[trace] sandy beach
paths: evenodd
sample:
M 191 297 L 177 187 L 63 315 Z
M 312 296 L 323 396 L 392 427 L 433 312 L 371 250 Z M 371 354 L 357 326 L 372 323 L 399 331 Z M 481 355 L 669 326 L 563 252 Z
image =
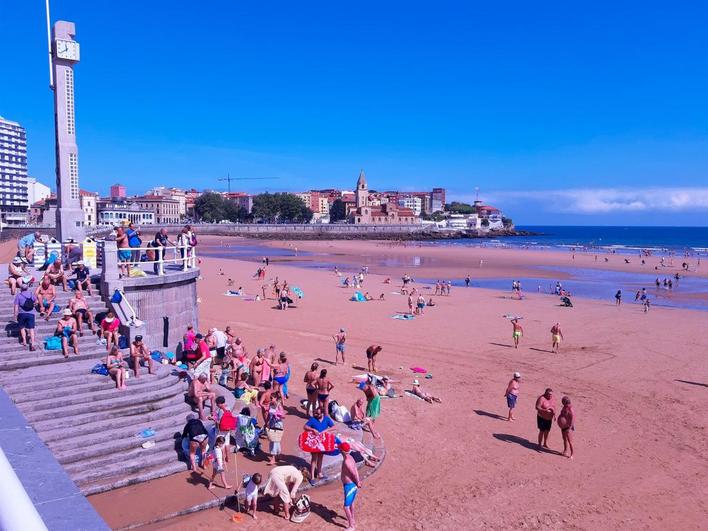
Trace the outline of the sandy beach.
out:
M 349 302 L 353 290 L 340 287 L 339 278 L 333 272 L 284 266 L 275 259 L 267 271 L 268 280 L 276 276 L 305 291 L 305 298 L 289 311 L 275 310 L 275 300 L 251 301 L 225 296 L 227 277 L 255 296 L 264 284 L 252 278 L 256 264 L 238 260 L 207 258 L 202 261 L 203 279 L 199 284 L 200 328 L 232 325 L 251 351 L 270 342 L 288 353 L 294 369 L 293 386 L 297 386 L 306 367 L 315 359 L 328 368 L 336 387 L 331 396 L 347 406 L 361 393 L 348 381 L 366 365 L 365 348 L 373 343 L 381 344 L 380 372 L 396 379 L 399 391 L 411 388 L 413 366 L 425 367 L 433 376 L 422 384 L 427 391 L 442 398 L 444 403 L 432 405 L 407 396 L 384 401 L 377 426 L 385 441 L 387 456 L 383 467 L 366 482 L 357 500 L 358 529 L 472 529 L 476 528 L 591 529 L 700 529 L 708 513 L 706 415 L 702 412 L 708 385 L 705 357 L 708 340 L 701 335 L 706 317 L 705 312 L 656 308 L 645 314 L 639 305 L 576 299 L 574 308 L 559 307 L 557 296 L 529 293 L 524 300 L 512 300 L 508 291 L 453 287 L 451 297 L 435 297 L 437 305 L 411 321 L 393 320 L 392 314 L 406 311 L 406 297 L 394 294 L 399 284 L 383 284 L 385 276 L 397 277 L 400 267 L 372 268 L 363 286 L 373 294 L 385 293 L 385 301 Z M 572 398 L 577 417 L 574 460 L 561 457 L 561 432 L 555 424 L 549 440 L 551 451 L 537 452 L 534 402 L 547 386 L 554 389 L 558 403 L 564 394 Z M 540 252 L 484 249 L 484 265 L 476 274 L 518 274 L 539 264 Z M 312 500 L 333 511 L 326 517 L 314 513 L 302 527 L 313 530 L 345 525 L 339 488 L 332 486 L 312 492 Z M 210 510 L 160 524 L 154 528 L 187 529 L 222 529 L 231 526 L 229 511 Z M 300 250 L 334 249 L 353 264 L 365 253 L 375 254 L 379 244 L 368 242 L 296 242 Z M 506 422 L 505 387 L 514 370 L 523 374 L 515 422 Z M 329 366 L 335 352 L 331 336 L 342 326 L 349 334 L 346 365 Z M 504 314 L 523 315 L 524 336 L 518 351 L 511 346 L 511 326 Z M 242 524 L 250 529 L 282 528 L 281 520 L 261 512 L 258 521 Z M 565 337 L 559 354 L 552 354 L 549 328 L 559 321 Z M 430 264 L 430 276 L 452 277 L 454 270 Z M 414 249 L 432 258 L 458 250 Z M 543 260 L 555 261 L 554 254 L 543 255 Z M 407 254 L 412 249 L 396 249 L 396 253 Z

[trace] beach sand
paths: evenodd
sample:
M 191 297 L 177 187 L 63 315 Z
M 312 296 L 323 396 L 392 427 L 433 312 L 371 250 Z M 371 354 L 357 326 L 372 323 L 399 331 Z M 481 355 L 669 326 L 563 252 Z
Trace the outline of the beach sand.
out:
M 252 279 L 256 264 L 237 260 L 205 258 L 202 264 L 204 280 L 199 282 L 200 328 L 233 326 L 251 353 L 270 342 L 288 353 L 294 369 L 291 388 L 297 386 L 313 359 L 328 369 L 336 387 L 331 397 L 348 406 L 361 394 L 348 380 L 366 366 L 365 348 L 374 342 L 384 347 L 379 357 L 380 372 L 395 378 L 400 391 L 411 388 L 413 366 L 425 367 L 434 377 L 421 380 L 425 389 L 442 398 L 443 404 L 431 405 L 408 396 L 383 402 L 378 426 L 388 451 L 385 463 L 364 485 L 356 502 L 358 529 L 561 529 L 700 529 L 708 515 L 708 438 L 706 432 L 705 396 L 708 391 L 707 339 L 704 334 L 705 312 L 655 308 L 645 315 L 639 305 L 576 299 L 574 308 L 559 307 L 557 297 L 531 293 L 522 301 L 512 300 L 507 292 L 470 288 L 453 288 L 451 297 L 436 297 L 437 306 L 411 321 L 393 320 L 393 313 L 406 311 L 406 297 L 394 294 L 399 284 L 383 285 L 383 275 L 369 275 L 363 288 L 375 295 L 385 292 L 385 302 L 350 303 L 351 290 L 339 287 L 339 277 L 330 272 L 272 264 L 266 278 L 277 276 L 306 292 L 296 308 L 279 312 L 273 300 L 257 302 L 224 296 L 228 277 L 254 296 L 263 283 Z M 575 436 L 576 458 L 569 460 L 557 454 L 562 449 L 561 432 L 555 424 L 549 439 L 552 452 L 537 452 L 534 402 L 547 386 L 554 388 L 558 405 L 563 394 L 572 398 L 577 417 Z M 549 256 L 528 251 L 484 250 L 483 273 L 518 275 Z M 313 502 L 322 506 L 301 527 L 312 530 L 344 525 L 340 488 L 332 486 L 311 492 Z M 228 511 L 209 510 L 153 526 L 174 529 L 221 529 L 233 526 Z M 381 247 L 369 242 L 296 242 L 301 251 L 325 247 L 355 264 L 357 257 Z M 514 370 L 523 373 L 515 422 L 506 422 L 505 387 Z M 335 348 L 331 336 L 342 326 L 348 334 L 347 365 L 331 366 Z M 518 351 L 511 347 L 511 326 L 504 314 L 522 315 L 525 333 Z M 281 528 L 281 520 L 263 511 L 256 522 L 241 524 L 251 529 Z M 560 321 L 565 338 L 559 354 L 550 353 L 550 327 Z M 467 269 L 430 266 L 432 277 L 452 277 Z M 432 257 L 451 250 L 429 248 L 422 250 Z

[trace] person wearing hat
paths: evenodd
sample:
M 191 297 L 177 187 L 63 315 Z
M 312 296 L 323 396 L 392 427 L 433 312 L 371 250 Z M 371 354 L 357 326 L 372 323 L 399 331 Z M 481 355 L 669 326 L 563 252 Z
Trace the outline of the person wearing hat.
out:
M 130 358 L 133 364 L 135 378 L 139 378 L 139 369 L 141 362 L 146 362 L 148 369 L 148 374 L 153 374 L 153 360 L 150 354 L 149 350 L 143 342 L 143 338 L 142 335 L 136 335 L 134 340 L 131 344 L 130 349 Z
M 335 342 L 335 365 L 337 365 L 339 355 L 341 352 L 342 363 L 345 363 L 345 359 L 344 356 L 345 350 L 346 334 L 344 329 L 341 327 L 339 333 L 334 336 L 332 336 Z
M 514 421 L 513 412 L 517 402 L 520 384 L 519 386 L 521 375 L 519 372 L 514 372 L 512 378 L 508 384 L 504 395 L 506 399 L 508 408 L 509 408 L 507 421 Z
M 42 242 L 41 235 L 40 231 L 34 231 L 36 232 L 27 235 L 22 238 L 18 241 L 18 256 L 24 259 L 25 262 L 31 264 L 33 262 L 34 254 L 34 245 L 37 241 Z
M 93 334 L 95 331 L 95 327 L 93 315 L 89 308 L 86 300 L 83 295 L 83 293 L 80 289 L 75 292 L 74 297 L 69 300 L 69 306 L 77 322 L 77 325 L 79 336 L 83 336 L 82 325 L 85 321 Z
M 119 343 L 119 334 L 120 320 L 115 315 L 113 311 L 109 310 L 103 319 L 100 324 L 101 331 L 100 336 L 106 340 L 107 351 L 110 351 L 113 344 L 118 345 Z
M 14 303 L 14 318 L 19 327 L 20 345 L 27 346 L 27 336 L 29 336 L 29 350 L 32 351 L 36 350 L 35 343 L 35 311 L 36 301 L 27 284 L 20 285 L 20 292 L 15 296 Z
M 93 295 L 92 294 L 92 287 L 89 268 L 85 264 L 83 260 L 79 260 L 76 264 L 76 268 L 74 270 L 74 274 L 76 282 L 76 290 L 86 290 L 89 296 Z
M 71 309 L 65 308 L 62 313 L 62 315 L 57 324 L 54 336 L 61 337 L 62 352 L 65 359 L 69 357 L 68 352 L 68 348 L 71 343 L 73 347 L 74 354 L 79 355 L 78 347 L 77 324 Z
M 29 276 L 25 268 L 25 264 L 21 258 L 16 256 L 8 266 L 8 278 L 7 282 L 12 296 L 15 296 L 18 288 L 22 286 L 25 278 Z
M 350 444 L 346 442 L 342 442 L 338 447 L 343 457 L 341 469 L 341 479 L 343 488 L 344 502 L 344 511 L 348 521 L 348 530 L 355 530 L 355 520 L 353 506 L 358 491 L 361 487 L 358 471 L 355 460 L 351 455 L 351 448 Z
M 440 398 L 432 395 L 426 391 L 422 389 L 417 378 L 413 382 L 413 386 L 412 393 L 416 396 L 424 400 L 429 403 L 434 403 L 432 402 L 441 403 L 442 401 Z

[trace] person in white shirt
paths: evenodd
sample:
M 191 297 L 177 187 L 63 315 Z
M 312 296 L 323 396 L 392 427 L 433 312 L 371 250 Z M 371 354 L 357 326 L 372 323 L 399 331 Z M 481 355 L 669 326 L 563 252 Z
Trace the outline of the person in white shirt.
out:
M 262 476 L 258 473 L 254 473 L 247 482 L 246 487 L 246 509 L 254 519 L 257 519 L 256 515 L 258 496 L 259 487 L 262 481 Z
M 209 482 L 208 489 L 211 490 L 214 488 L 214 481 L 218 473 L 219 474 L 223 484 L 223 488 L 227 489 L 232 488 L 227 482 L 225 474 L 223 449 L 225 442 L 225 438 L 222 436 L 217 436 L 215 443 L 215 447 L 213 451 L 214 456 L 213 465 L 213 471 L 212 476 Z

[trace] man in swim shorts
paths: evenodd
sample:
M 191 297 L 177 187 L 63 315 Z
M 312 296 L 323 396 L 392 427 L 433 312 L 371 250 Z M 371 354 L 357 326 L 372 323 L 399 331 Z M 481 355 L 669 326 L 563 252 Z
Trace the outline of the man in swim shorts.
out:
M 547 388 L 543 395 L 539 396 L 536 402 L 535 406 L 537 413 L 537 426 L 539 431 L 538 440 L 538 448 L 548 448 L 547 441 L 548 437 L 555 415 L 555 403 L 553 399 L 553 392 L 551 388 Z
M 518 348 L 519 341 L 523 334 L 523 329 L 519 322 L 519 318 L 515 318 L 511 320 L 513 328 L 513 334 L 514 348 Z
M 361 487 L 361 485 L 355 461 L 351 455 L 351 448 L 348 442 L 343 442 L 338 446 L 343 458 L 341 472 L 341 479 L 343 487 L 344 502 L 343 504 L 348 523 L 347 531 L 353 531 L 355 528 L 355 522 L 353 506 L 358 491 Z
M 515 408 L 518 397 L 519 389 L 519 384 L 521 376 L 520 372 L 515 372 L 512 378 L 508 384 L 505 392 L 505 396 L 509 410 L 508 415 L 507 421 L 514 421 L 513 413 L 513 409 Z
M 332 336 L 335 341 L 335 350 L 336 348 L 335 357 L 335 365 L 337 365 L 338 359 L 341 352 L 342 362 L 343 364 L 345 361 L 344 352 L 345 354 L 345 348 L 346 336 L 345 331 L 342 327 L 339 332 L 336 336 Z
M 559 349 L 562 338 L 563 340 L 563 335 L 559 323 L 556 323 L 550 330 L 552 337 L 552 352 L 557 353 Z

